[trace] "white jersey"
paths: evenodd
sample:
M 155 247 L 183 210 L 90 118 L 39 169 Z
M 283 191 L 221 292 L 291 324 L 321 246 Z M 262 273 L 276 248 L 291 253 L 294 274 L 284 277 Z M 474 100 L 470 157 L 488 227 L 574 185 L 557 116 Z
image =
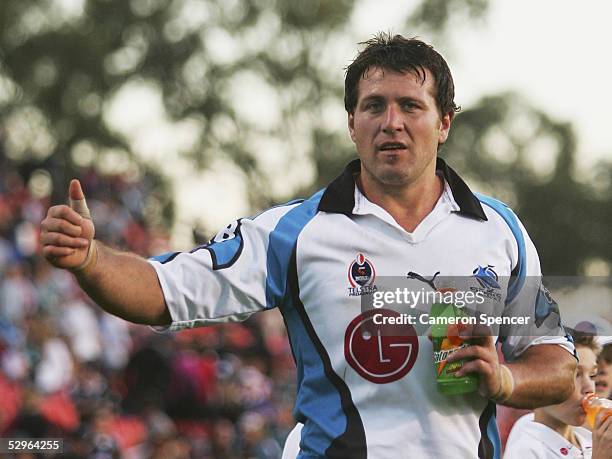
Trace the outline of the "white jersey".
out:
M 384 210 L 366 199 L 355 185 L 354 176 L 361 170 L 359 161 L 352 162 L 341 176 L 310 199 L 272 208 L 254 217 L 240 219 L 221 231 L 211 242 L 188 253 L 174 253 L 150 261 L 157 272 L 172 319 L 170 331 L 242 319 L 257 311 L 278 307 L 284 317 L 296 365 L 298 381 L 294 416 L 304 426 L 301 433 L 299 458 L 395 459 L 403 456 L 440 458 L 501 457 L 500 443 L 495 420 L 495 404 L 476 394 L 449 397 L 440 394 L 436 387 L 432 343 L 411 325 L 398 326 L 383 336 L 373 317 L 374 312 L 397 315 L 393 307 L 363 311 L 361 298 L 371 298 L 387 277 L 413 275 L 425 280 L 440 276 L 484 276 L 483 289 L 511 313 L 520 296 L 531 298 L 531 315 L 537 315 L 540 321 L 551 319 L 558 329 L 555 338 L 514 336 L 503 341 L 502 349 L 507 360 L 513 360 L 527 348 L 540 342 L 557 343 L 574 352 L 554 314 L 556 303 L 541 300 L 542 291 L 527 287 L 526 276 L 540 277 L 540 266 L 535 248 L 513 213 L 500 202 L 484 196 L 476 197 L 454 171 L 438 159 L 438 173 L 445 181 L 444 191 L 433 211 L 409 234 Z M 501 283 L 514 274 L 514 282 Z
M 574 445 L 557 432 L 545 425 L 534 421 L 534 414 L 530 413 L 520 418 L 514 425 L 509 435 L 504 454 L 504 459 L 554 459 L 558 458 L 573 459 L 577 458 L 590 459 L 592 455 L 592 435 L 590 431 L 581 427 L 572 427 L 580 448 Z

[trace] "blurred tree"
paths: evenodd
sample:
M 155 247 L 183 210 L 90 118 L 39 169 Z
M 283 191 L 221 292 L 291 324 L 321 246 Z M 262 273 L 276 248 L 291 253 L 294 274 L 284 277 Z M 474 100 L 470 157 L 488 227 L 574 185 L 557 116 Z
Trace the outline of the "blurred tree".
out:
M 337 69 L 337 54 L 353 55 L 356 38 L 351 30 L 351 15 L 359 3 L 348 0 L 73 0 L 5 0 L 0 11 L 0 132 L 9 158 L 47 160 L 57 184 L 65 184 L 78 166 L 94 163 L 121 170 L 139 160 L 132 155 L 133 141 L 129 126 L 116 125 L 108 116 L 113 101 L 126 88 L 145 87 L 161 93 L 167 121 L 194 140 L 179 149 L 201 170 L 218 160 L 235 162 L 244 173 L 253 207 L 260 207 L 309 186 L 317 177 L 328 178 L 330 162 L 339 166 L 351 152 L 344 134 L 338 135 L 338 125 L 328 120 L 337 116 L 343 121 L 341 69 Z M 452 12 L 464 8 L 472 17 L 485 13 L 487 0 L 423 0 L 406 9 L 407 22 L 410 14 L 430 30 L 443 31 Z M 256 98 L 259 105 L 255 111 L 242 102 L 247 97 Z M 294 170 L 284 181 L 278 181 L 279 171 Z
M 580 179 L 576 164 L 576 139 L 571 124 L 552 120 L 548 115 L 532 106 L 517 94 L 506 93 L 482 98 L 475 106 L 461 113 L 456 117 L 450 138 L 441 155 L 448 158 L 452 165 L 463 172 L 468 179 L 475 184 L 475 188 L 500 199 L 513 208 L 521 218 L 539 251 L 543 272 L 549 275 L 575 275 L 583 272 L 589 262 L 596 260 L 612 260 L 612 250 L 607 230 L 612 222 L 612 188 L 611 183 L 612 163 L 600 163 L 590 180 Z
M 355 42 L 364 38 L 350 21 L 361 3 L 346 0 L 76 0 L 4 0 L 0 15 L 0 140 L 9 158 L 45 160 L 56 182 L 59 198 L 75 167 L 96 163 L 115 171 L 145 164 L 141 156 L 135 155 L 134 126 L 122 124 L 114 106 L 127 90 L 144 89 L 161 96 L 163 122 L 179 137 L 190 139 L 166 149 L 166 158 L 176 158 L 177 151 L 200 170 L 217 163 L 237 165 L 244 175 L 252 208 L 261 208 L 279 200 L 306 194 L 328 183 L 355 153 L 345 130 L 346 116 L 343 109 L 343 75 L 337 61 L 348 63 L 355 52 Z M 546 272 L 575 273 L 593 256 L 609 261 L 612 257 L 602 232 L 610 201 L 610 166 L 599 167 L 602 186 L 581 185 L 574 170 L 575 140 L 570 126 L 555 122 L 517 97 L 508 94 L 483 99 L 477 106 L 458 115 L 448 148 L 452 164 L 491 191 L 517 208 L 538 245 Z M 429 34 L 438 48 L 453 49 L 449 38 L 456 24 L 486 18 L 488 0 L 419 0 L 405 9 L 405 33 Z M 158 133 L 149 129 L 146 141 L 155 144 Z M 159 193 L 169 199 L 171 192 Z

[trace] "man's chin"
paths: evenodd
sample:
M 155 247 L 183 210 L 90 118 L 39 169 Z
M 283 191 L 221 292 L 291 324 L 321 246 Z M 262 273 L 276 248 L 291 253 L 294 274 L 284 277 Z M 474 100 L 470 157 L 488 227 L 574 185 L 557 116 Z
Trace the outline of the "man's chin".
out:
M 410 183 L 409 176 L 405 171 L 401 171 L 397 168 L 390 166 L 379 168 L 378 175 L 377 173 L 375 177 L 378 182 L 384 185 L 389 186 L 402 186 Z

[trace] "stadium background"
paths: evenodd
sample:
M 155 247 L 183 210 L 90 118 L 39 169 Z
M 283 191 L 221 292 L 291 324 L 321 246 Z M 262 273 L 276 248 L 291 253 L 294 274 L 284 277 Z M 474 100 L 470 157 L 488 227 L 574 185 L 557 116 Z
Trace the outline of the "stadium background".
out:
M 73 457 L 276 458 L 293 423 L 291 410 L 295 389 L 295 371 L 280 315 L 274 311 L 259 314 L 243 323 L 162 335 L 106 315 L 81 294 L 70 274 L 50 268 L 38 255 L 38 226 L 48 206 L 64 201 L 69 178 L 79 177 L 86 192 L 100 239 L 148 257 L 173 248 L 186 249 L 205 241 L 230 220 L 295 196 L 304 196 L 328 182 L 353 154 L 345 132 L 342 108 L 342 68 L 355 53 L 355 43 L 371 35 L 360 24 L 373 2 L 307 1 L 88 0 L 4 1 L 0 12 L 0 436 L 62 437 Z M 612 223 L 612 163 L 595 141 L 585 142 L 584 119 L 560 118 L 555 110 L 535 103 L 536 98 L 502 90 L 470 94 L 456 122 L 447 148 L 449 160 L 477 188 L 510 203 L 520 215 L 539 250 L 545 274 L 609 276 L 612 247 L 607 230 Z M 408 33 L 413 30 L 445 52 L 453 69 L 461 47 L 455 31 L 461 23 L 483 32 L 497 12 L 486 0 L 423 0 L 394 13 L 394 31 Z M 138 123 L 152 107 L 163 112 L 162 120 Z M 579 100 L 584 79 L 566 97 Z M 486 74 L 487 69 L 478 58 L 468 64 Z

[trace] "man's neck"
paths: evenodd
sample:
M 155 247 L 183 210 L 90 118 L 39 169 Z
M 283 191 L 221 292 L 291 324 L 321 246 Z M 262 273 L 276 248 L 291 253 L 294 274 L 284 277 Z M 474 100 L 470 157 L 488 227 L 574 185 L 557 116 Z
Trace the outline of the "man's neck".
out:
M 409 232 L 413 232 L 421 222 L 434 208 L 444 189 L 444 182 L 442 178 L 437 176 L 435 172 L 419 181 L 405 186 L 387 186 L 377 182 L 363 172 L 363 168 L 361 173 L 357 178 L 357 183 L 361 191 L 368 200 L 386 210 L 402 228 Z
M 534 412 L 534 421 L 538 422 L 545 425 L 558 433 L 562 436 L 569 442 L 576 446 L 580 447 L 573 430 L 572 426 L 564 423 L 541 410 L 536 409 Z

